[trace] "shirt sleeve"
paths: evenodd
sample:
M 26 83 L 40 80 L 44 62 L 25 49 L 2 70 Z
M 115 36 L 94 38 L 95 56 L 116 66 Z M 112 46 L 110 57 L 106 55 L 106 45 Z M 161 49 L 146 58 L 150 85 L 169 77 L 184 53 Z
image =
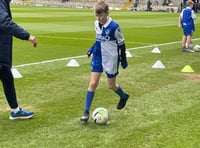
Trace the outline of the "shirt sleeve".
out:
M 191 16 L 194 21 L 196 18 L 195 12 L 192 10 Z
M 115 31 L 115 34 L 114 35 L 117 40 L 117 42 L 119 46 L 124 44 L 125 40 L 124 41 L 124 37 L 120 28 L 119 26 Z
M 183 17 L 183 13 L 185 9 L 184 8 L 180 14 L 180 18 L 182 19 Z
M 28 32 L 12 21 L 12 19 L 8 12 L 9 11 L 4 8 L 6 7 L 3 7 L 2 3 L 0 6 L 0 32 L 3 33 L 8 33 L 17 38 L 24 40 L 28 40 L 28 39 L 30 35 Z

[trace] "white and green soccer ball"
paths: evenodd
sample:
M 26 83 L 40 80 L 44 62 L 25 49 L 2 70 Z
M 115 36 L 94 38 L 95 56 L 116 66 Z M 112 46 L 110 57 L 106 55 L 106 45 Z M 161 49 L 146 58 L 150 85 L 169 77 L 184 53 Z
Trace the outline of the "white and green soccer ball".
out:
M 93 112 L 92 116 L 94 121 L 94 123 L 99 124 L 108 124 L 109 122 L 109 117 L 110 119 L 109 113 L 107 109 L 102 107 L 97 107 L 99 108 L 96 108 Z
M 200 52 L 200 45 L 195 45 L 193 48 L 194 51 L 196 52 Z

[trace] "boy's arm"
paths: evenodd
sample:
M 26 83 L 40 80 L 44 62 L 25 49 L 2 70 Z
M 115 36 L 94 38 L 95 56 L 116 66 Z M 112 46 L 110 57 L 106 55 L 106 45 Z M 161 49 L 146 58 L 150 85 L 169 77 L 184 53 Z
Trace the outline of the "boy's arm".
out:
M 90 49 L 89 47 L 89 51 L 88 49 L 87 53 L 88 59 L 90 57 L 93 52 L 93 51 L 95 47 L 96 41 Z
M 193 20 L 196 20 L 196 16 L 194 11 L 193 10 L 191 16 Z
M 121 54 L 120 52 L 121 55 L 120 56 L 121 65 L 123 69 L 127 68 L 128 64 L 126 56 L 126 48 L 125 44 L 123 44 L 119 46 Z
M 128 64 L 126 57 L 126 48 L 123 34 L 122 33 L 120 27 L 118 27 L 115 32 L 115 38 L 117 39 L 118 45 L 120 52 L 120 59 L 121 65 L 123 69 L 127 68 Z

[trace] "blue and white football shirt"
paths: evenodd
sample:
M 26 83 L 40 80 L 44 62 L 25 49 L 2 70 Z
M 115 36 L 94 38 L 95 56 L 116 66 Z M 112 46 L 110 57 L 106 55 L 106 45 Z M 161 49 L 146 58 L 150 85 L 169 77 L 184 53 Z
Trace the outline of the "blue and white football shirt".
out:
M 181 17 L 181 21 L 182 27 L 184 30 L 184 34 L 187 35 L 192 35 L 192 32 L 195 31 L 194 19 L 196 19 L 196 16 L 194 12 L 190 7 L 187 7 L 183 9 L 180 15 Z
M 97 20 L 95 21 L 96 41 L 95 45 L 93 47 L 93 57 L 91 65 L 94 67 L 102 66 L 105 72 L 109 74 L 114 74 L 118 73 L 119 59 L 119 51 L 118 46 L 124 44 L 124 38 L 120 28 L 118 24 L 115 22 L 109 17 L 108 16 L 107 21 L 104 25 L 100 27 L 99 25 L 99 21 Z

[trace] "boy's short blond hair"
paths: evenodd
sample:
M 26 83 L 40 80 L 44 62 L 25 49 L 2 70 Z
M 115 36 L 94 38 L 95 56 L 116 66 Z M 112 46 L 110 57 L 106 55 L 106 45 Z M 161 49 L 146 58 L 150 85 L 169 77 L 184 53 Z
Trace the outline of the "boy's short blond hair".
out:
M 194 2 L 192 0 L 188 0 L 186 4 L 188 5 L 186 6 L 194 5 Z
M 94 5 L 94 9 L 96 14 L 102 14 L 104 11 L 105 13 L 109 11 L 109 7 L 108 4 L 106 4 L 104 0 L 98 0 L 96 4 Z

